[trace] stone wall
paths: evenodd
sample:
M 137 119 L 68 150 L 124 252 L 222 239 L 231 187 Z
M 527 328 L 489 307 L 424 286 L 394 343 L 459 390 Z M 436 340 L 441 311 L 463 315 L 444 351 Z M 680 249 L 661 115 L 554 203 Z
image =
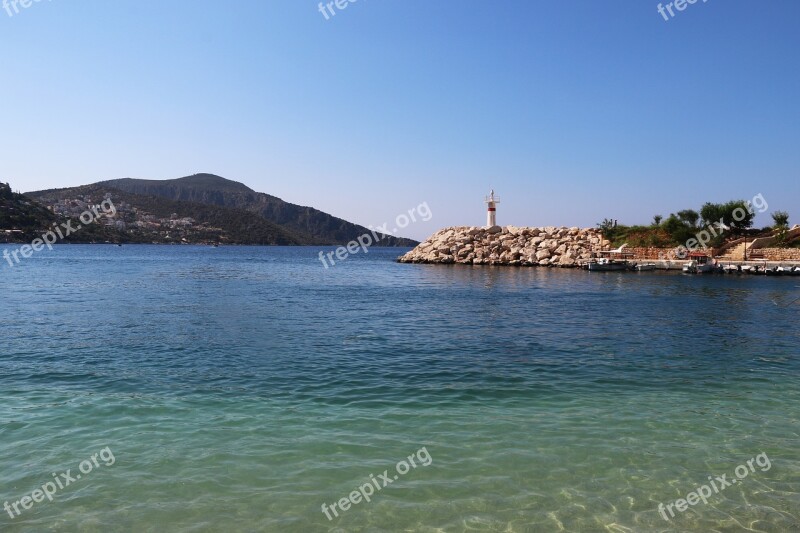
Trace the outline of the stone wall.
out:
M 631 247 L 627 248 L 625 250 L 634 254 L 633 259 L 638 260 L 681 260 L 676 255 L 680 247 L 674 247 L 663 248 L 649 247 Z M 694 251 L 704 252 L 713 257 L 718 255 L 719 250 L 714 248 L 698 248 Z
M 591 228 L 586 229 L 559 227 L 538 228 L 509 226 L 505 227 L 495 226 L 488 228 L 463 226 L 444 228 L 397 260 L 403 263 L 422 263 L 495 265 L 576 267 L 590 259 L 592 252 L 610 244 L 597 229 Z
M 634 253 L 634 259 L 642 260 L 647 259 L 655 260 L 669 258 L 674 255 L 675 247 L 668 248 L 642 247 L 630 247 L 625 250 L 632 253 Z
M 762 249 L 753 250 L 751 251 L 759 254 L 763 254 L 764 258 L 769 261 L 800 261 L 800 249 L 796 248 L 760 248 Z

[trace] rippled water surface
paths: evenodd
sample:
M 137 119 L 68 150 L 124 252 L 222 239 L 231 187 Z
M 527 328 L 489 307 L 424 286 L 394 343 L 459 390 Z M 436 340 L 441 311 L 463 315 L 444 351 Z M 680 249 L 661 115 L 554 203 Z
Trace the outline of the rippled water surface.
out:
M 63 246 L 15 266 L 0 265 L 0 476 L 0 502 L 15 503 L 68 470 L 90 472 L 13 517 L 0 509 L 0 531 L 304 532 L 323 531 L 491 531 L 516 532 L 739 531 L 800 532 L 800 305 L 780 307 L 800 296 L 799 279 L 614 273 L 481 267 L 401 265 L 393 261 L 403 250 L 373 250 L 325 270 L 313 248 L 252 248 Z M 760 454 L 770 459 L 769 469 L 755 464 L 744 479 L 666 521 L 657 510 L 725 473 L 731 479 L 737 466 Z M 433 461 L 416 467 L 329 521 L 322 510 L 396 465 L 424 447 Z M 80 464 L 107 446 L 114 461 Z

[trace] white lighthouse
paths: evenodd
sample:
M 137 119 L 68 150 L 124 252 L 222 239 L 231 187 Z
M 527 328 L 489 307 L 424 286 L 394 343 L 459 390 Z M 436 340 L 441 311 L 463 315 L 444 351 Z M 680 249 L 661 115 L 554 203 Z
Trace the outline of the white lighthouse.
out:
M 499 198 L 496 198 L 495 195 L 494 190 L 492 189 L 489 196 L 485 197 L 485 202 L 488 206 L 487 215 L 487 227 L 492 227 L 496 225 L 496 204 L 500 202 Z

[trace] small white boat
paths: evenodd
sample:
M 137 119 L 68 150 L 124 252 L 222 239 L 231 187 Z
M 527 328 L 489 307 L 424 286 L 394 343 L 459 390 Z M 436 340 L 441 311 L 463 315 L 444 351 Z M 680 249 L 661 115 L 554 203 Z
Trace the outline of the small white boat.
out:
M 621 271 L 628 270 L 630 266 L 627 260 L 617 260 L 603 257 L 589 263 L 588 264 L 588 270 L 591 271 L 601 272 L 616 271 Z
M 655 263 L 647 263 L 645 264 L 640 264 L 636 265 L 635 270 L 640 272 L 649 271 L 655 271 L 657 266 Z
M 727 274 L 736 274 L 740 273 L 740 270 L 738 265 L 728 264 L 730 265 L 727 265 L 723 266 L 723 272 Z
M 717 268 L 711 257 L 701 252 L 692 252 L 688 255 L 690 260 L 683 268 L 683 273 L 709 273 L 714 272 Z
M 624 251 L 628 244 L 624 244 L 617 249 L 613 250 L 605 250 L 597 252 L 600 257 L 589 262 L 587 270 L 595 272 L 622 271 L 632 269 L 631 259 L 635 256 L 633 253 Z

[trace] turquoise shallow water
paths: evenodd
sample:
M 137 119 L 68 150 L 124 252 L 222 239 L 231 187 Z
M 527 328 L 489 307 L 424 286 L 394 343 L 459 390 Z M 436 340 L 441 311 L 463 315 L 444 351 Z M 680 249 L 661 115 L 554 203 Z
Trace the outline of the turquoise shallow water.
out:
M 13 519 L 0 509 L 0 531 L 289 531 L 588 531 L 800 531 L 800 357 L 799 306 L 779 308 L 800 295 L 796 279 L 648 274 L 594 274 L 578 271 L 394 264 L 399 250 L 372 250 L 325 271 L 312 248 L 252 248 L 63 246 L 0 272 L 2 350 L 0 360 L 0 503 L 17 501 L 68 469 L 75 475 L 81 462 L 107 445 L 113 453 L 114 465 L 99 467 Z M 736 467 L 764 452 L 772 464 L 666 522 L 656 510 L 724 473 L 731 480 Z M 432 458 L 330 521 L 321 510 L 395 465 L 424 446 Z

